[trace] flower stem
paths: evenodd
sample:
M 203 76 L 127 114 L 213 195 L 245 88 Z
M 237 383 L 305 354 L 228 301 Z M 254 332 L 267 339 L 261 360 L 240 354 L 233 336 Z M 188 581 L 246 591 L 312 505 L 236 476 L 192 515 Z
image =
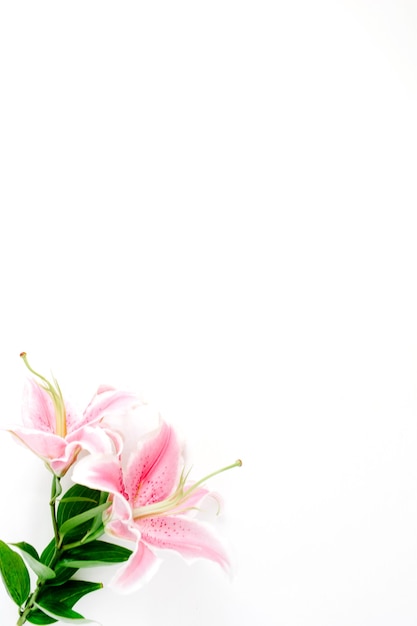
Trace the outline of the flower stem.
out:
M 52 523 L 54 534 L 56 547 L 58 547 L 60 543 L 60 538 L 58 525 L 56 515 L 56 500 L 62 491 L 61 483 L 60 482 L 61 478 L 54 474 L 52 483 L 50 504 Z
M 54 531 L 55 547 L 53 555 L 48 565 L 53 570 L 61 554 L 61 540 L 56 513 L 56 500 L 62 492 L 61 481 L 60 477 L 54 474 L 52 480 L 50 506 L 53 530 Z M 26 602 L 24 608 L 20 610 L 20 615 L 16 626 L 23 626 L 32 610 L 35 608 L 35 603 L 45 581 L 38 578 L 35 590 L 31 593 Z
M 27 601 L 24 609 L 20 616 L 16 626 L 22 626 L 26 621 L 28 616 L 32 610 L 35 606 L 35 603 L 38 595 L 43 585 L 43 581 L 38 580 L 37 585 L 34 591 L 29 597 Z

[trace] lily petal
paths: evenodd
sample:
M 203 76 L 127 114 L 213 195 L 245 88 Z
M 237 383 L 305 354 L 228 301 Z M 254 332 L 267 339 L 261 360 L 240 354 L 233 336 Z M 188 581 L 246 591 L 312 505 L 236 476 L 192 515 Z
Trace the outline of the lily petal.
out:
M 81 448 L 93 454 L 119 454 L 122 447 L 122 438 L 118 435 L 107 429 L 98 428 L 93 426 L 85 426 L 67 435 L 66 440 L 68 443 L 77 442 Z
M 229 570 L 230 564 L 226 549 L 208 524 L 181 516 L 162 516 L 141 519 L 138 524 L 142 534 L 142 540 L 156 548 L 177 550 L 187 562 L 192 562 L 198 558 L 204 558 L 217 562 L 224 570 Z
M 113 455 L 103 455 L 99 456 L 89 456 L 80 460 L 74 467 L 72 474 L 72 480 L 76 483 L 90 487 L 91 489 L 95 489 L 113 494 L 119 494 L 124 492 L 121 474 L 119 459 Z
M 57 457 L 61 457 L 65 452 L 66 443 L 64 439 L 50 432 L 45 432 L 38 429 L 18 427 L 8 431 L 16 437 L 18 441 L 33 451 L 38 456 L 47 461 L 50 459 Z
M 109 584 L 115 591 L 125 594 L 130 593 L 137 590 L 149 581 L 154 575 L 159 567 L 161 560 L 142 542 L 137 541 L 134 552 L 123 566 L 119 568 L 116 574 Z
M 180 454 L 179 444 L 173 429 L 163 422 L 157 432 L 150 435 L 142 444 L 129 462 L 125 478 L 126 490 L 133 507 L 138 507 L 163 500 L 169 496 L 178 483 Z
M 78 425 L 81 426 L 93 423 L 102 419 L 107 415 L 114 413 L 115 411 L 122 412 L 127 410 L 139 402 L 137 395 L 131 392 L 117 390 L 109 386 L 101 385 L 98 389 L 84 412 L 83 417 Z
M 55 433 L 55 412 L 52 400 L 49 394 L 38 384 L 32 379 L 28 379 L 24 388 L 23 394 L 22 413 L 22 420 L 25 427 L 39 430 L 45 432 Z

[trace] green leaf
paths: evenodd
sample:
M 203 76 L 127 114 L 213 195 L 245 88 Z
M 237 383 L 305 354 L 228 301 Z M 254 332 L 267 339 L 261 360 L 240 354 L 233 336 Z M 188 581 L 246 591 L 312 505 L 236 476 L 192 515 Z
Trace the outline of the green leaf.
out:
M 63 606 L 67 609 L 71 609 L 78 600 L 88 593 L 101 589 L 103 587 L 102 583 L 74 580 L 76 581 L 69 581 L 59 586 L 51 586 L 47 584 L 43 587 L 38 597 L 38 606 L 41 607 L 45 606 L 47 610 L 53 605 L 59 604 Z M 58 620 L 43 612 L 40 607 L 30 612 L 27 619 L 31 623 L 40 625 L 53 623 Z
M 40 609 L 49 616 L 57 620 L 60 620 L 66 623 L 74 624 L 78 624 L 91 623 L 91 620 L 87 620 L 80 614 L 70 608 L 56 602 L 51 602 L 46 605 L 45 602 L 42 607 L 37 603 L 35 603 L 35 606 Z
M 60 501 L 57 513 L 57 521 L 59 526 L 69 519 L 81 513 L 102 503 L 101 496 L 101 492 L 97 490 L 93 490 L 87 487 L 81 485 L 75 484 L 66 492 Z
M 51 495 L 51 499 L 55 500 L 62 493 L 62 489 L 61 480 L 58 476 L 54 475 L 53 479 Z
M 76 572 L 77 568 L 62 567 L 62 569 L 56 568 L 56 577 L 48 581 L 48 585 L 60 585 L 67 580 L 73 576 Z M 47 565 L 50 564 L 51 561 L 55 552 L 55 541 L 53 538 L 50 543 L 46 547 L 42 553 L 40 559 L 41 562 Z
M 21 556 L 15 552 L 6 544 L 0 540 L 0 568 L 2 577 L 7 591 L 12 599 L 18 606 L 22 605 L 30 594 L 30 580 L 28 571 Z
M 72 496 L 68 497 L 66 496 L 61 499 L 60 500 L 61 503 L 74 503 L 78 502 L 91 503 L 94 505 L 98 504 L 96 500 L 89 497 L 80 497 Z
M 39 556 L 36 549 L 30 544 L 26 542 L 20 542 L 11 544 L 17 547 L 21 550 L 27 552 L 25 553 L 29 554 L 35 559 L 39 561 Z
M 33 609 L 28 615 L 26 619 L 31 623 L 40 625 L 49 624 L 57 622 L 57 619 L 45 614 L 39 609 Z
M 38 604 L 43 607 L 44 601 L 47 606 L 52 602 L 64 604 L 67 608 L 72 608 L 74 605 L 80 598 L 89 593 L 103 588 L 103 583 L 99 583 L 77 580 L 71 580 L 58 587 L 52 587 L 45 586 L 38 598 Z
M 51 561 L 54 554 L 55 548 L 55 539 L 52 539 L 48 545 L 45 548 L 42 553 L 40 557 L 40 561 L 44 564 L 48 566 Z
M 62 496 L 57 513 L 57 520 L 59 527 L 67 520 L 101 503 L 101 492 L 81 485 L 75 484 Z
M 64 552 L 60 565 L 67 567 L 74 567 L 81 568 L 97 566 L 122 562 L 127 560 L 133 552 L 125 547 L 102 541 L 93 541 L 88 544 L 70 549 Z
M 57 522 L 62 534 L 65 534 L 66 543 L 74 543 L 78 541 L 86 540 L 91 533 L 98 537 L 103 534 L 102 521 L 101 515 L 93 516 L 82 523 L 78 516 L 105 503 L 109 494 L 97 490 L 93 490 L 81 485 L 76 484 L 66 492 L 60 502 L 57 513 Z M 78 518 L 72 527 L 64 524 L 75 518 Z M 65 530 L 62 532 L 63 526 Z
M 60 531 L 61 537 L 64 537 L 77 527 L 81 527 L 84 523 L 97 517 L 99 517 L 101 523 L 102 513 L 110 506 L 111 502 L 105 502 L 105 503 L 90 509 L 73 517 L 69 519 L 60 527 Z
M 22 551 L 24 557 L 28 564 L 38 577 L 40 579 L 44 581 L 55 577 L 56 575 L 54 571 L 50 568 L 41 562 L 39 557 L 35 548 L 29 544 L 25 542 L 18 542 L 20 543 L 11 544 L 17 547 Z

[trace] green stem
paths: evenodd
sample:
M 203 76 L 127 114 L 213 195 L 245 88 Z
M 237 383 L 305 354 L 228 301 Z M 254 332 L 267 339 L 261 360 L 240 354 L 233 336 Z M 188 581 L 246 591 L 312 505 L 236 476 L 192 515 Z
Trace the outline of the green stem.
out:
M 51 515 L 55 541 L 55 549 L 51 560 L 48 566 L 53 570 L 61 555 L 61 546 L 62 540 L 60 536 L 56 513 L 56 500 L 62 492 L 61 481 L 60 477 L 54 474 L 52 480 L 50 505 Z M 27 600 L 25 605 L 21 612 L 16 626 L 22 626 L 26 621 L 29 614 L 35 607 L 35 603 L 45 581 L 38 579 L 35 590 L 32 593 Z
M 51 498 L 50 503 L 52 523 L 54 534 L 55 539 L 56 547 L 59 547 L 60 541 L 60 536 L 59 531 L 56 514 L 56 501 L 57 497 L 61 494 L 62 490 L 60 481 L 60 477 L 54 475 L 53 478 L 51 490 Z
M 35 604 L 38 595 L 43 585 L 43 581 L 38 581 L 36 587 L 34 591 L 30 596 L 27 601 L 24 609 L 20 616 L 16 626 L 21 626 L 25 623 L 27 618 L 29 614 L 35 606 Z

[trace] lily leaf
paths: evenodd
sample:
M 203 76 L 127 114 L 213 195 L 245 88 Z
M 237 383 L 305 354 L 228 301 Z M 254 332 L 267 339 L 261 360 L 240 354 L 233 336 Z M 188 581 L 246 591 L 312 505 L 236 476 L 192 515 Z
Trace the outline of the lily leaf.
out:
M 100 521 L 101 523 L 101 514 L 110 506 L 111 502 L 105 502 L 105 503 L 90 509 L 71 518 L 64 522 L 60 529 L 61 537 L 67 536 L 69 532 L 82 525 L 87 521 L 91 520 L 99 516 Z
M 33 609 L 28 615 L 26 619 L 31 623 L 39 625 L 51 624 L 57 622 L 58 620 L 44 613 L 39 609 Z
M 28 564 L 38 577 L 39 579 L 44 580 L 55 578 L 56 575 L 54 571 L 46 565 L 41 562 L 37 552 L 34 547 L 29 544 L 25 542 L 18 542 L 20 543 L 11 544 L 20 549 L 24 557 Z
M 43 606 L 35 602 L 35 606 L 40 609 L 49 616 L 57 620 L 60 620 L 65 623 L 78 624 L 95 623 L 90 620 L 84 618 L 82 615 L 70 608 L 68 608 L 56 602 L 51 602 L 46 605 L 44 602 Z
M 46 565 L 50 563 L 54 553 L 55 549 L 55 539 L 52 539 L 48 545 L 45 548 L 41 554 L 40 559 L 40 561 Z
M 76 503 L 76 502 L 80 503 L 82 502 L 87 503 L 91 503 L 95 505 L 97 504 L 97 500 L 87 497 L 65 496 L 64 498 L 60 499 L 60 503 L 65 503 L 63 504 L 70 503 Z
M 119 563 L 127 560 L 133 552 L 125 547 L 102 541 L 93 541 L 88 544 L 70 549 L 64 552 L 60 565 L 68 567 L 84 568 L 87 567 L 100 566 L 108 564 Z
M 103 587 L 102 583 L 89 582 L 87 581 L 71 580 L 59 586 L 55 586 L 45 585 L 38 597 L 38 606 L 43 608 L 44 605 L 47 610 L 53 605 L 59 604 L 70 610 L 78 600 L 86 594 L 100 589 Z M 57 621 L 57 619 L 44 612 L 41 608 L 37 608 L 29 613 L 27 619 L 30 623 L 41 625 L 53 623 Z
M 34 559 L 39 560 L 40 560 L 37 550 L 30 544 L 26 542 L 21 542 L 17 543 L 11 544 L 26 552 L 26 553 L 31 555 Z
M 107 499 L 108 494 L 81 485 L 75 484 L 65 493 L 60 502 L 57 512 L 57 520 L 58 526 L 62 531 L 62 526 L 68 521 L 87 511 L 104 503 Z M 101 524 L 101 517 L 97 520 L 91 521 L 91 519 L 81 525 L 79 522 L 71 529 L 65 528 L 65 534 L 67 543 L 72 543 L 83 540 Z
M 15 552 L 4 542 L 0 540 L 0 570 L 7 591 L 14 602 L 19 606 L 23 604 L 29 595 L 30 591 L 30 580 L 28 571 L 21 556 Z
M 53 585 L 60 585 L 67 580 L 73 576 L 76 572 L 77 568 L 62 567 L 64 568 L 59 568 L 56 572 L 56 577 L 52 579 L 48 580 L 48 586 Z M 40 557 L 40 561 L 46 565 L 50 564 L 51 560 L 53 557 L 55 550 L 55 541 L 53 538 L 50 543 L 46 547 L 43 551 Z
M 93 490 L 87 487 L 81 485 L 75 484 L 65 493 L 60 501 L 57 513 L 57 521 L 59 526 L 69 519 L 89 509 L 102 503 L 100 500 L 101 498 L 101 492 L 97 490 Z
M 78 580 L 71 580 L 58 587 L 50 587 L 46 586 L 39 596 L 38 599 L 38 604 L 42 607 L 45 602 L 47 607 L 52 602 L 64 604 L 67 608 L 72 608 L 77 601 L 85 595 L 89 593 L 103 588 L 103 584 L 93 582 Z

